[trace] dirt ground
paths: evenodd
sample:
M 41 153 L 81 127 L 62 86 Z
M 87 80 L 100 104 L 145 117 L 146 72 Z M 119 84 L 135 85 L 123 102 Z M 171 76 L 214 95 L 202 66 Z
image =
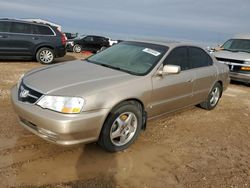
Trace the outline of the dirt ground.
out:
M 10 89 L 17 81 L 20 75 L 33 68 L 44 65 L 34 62 L 0 61 L 0 187 L 47 187 L 51 188 L 74 187 L 136 187 L 141 188 L 162 187 L 167 188 L 198 187 L 213 187 L 238 188 L 245 187 L 250 188 L 250 87 L 239 83 L 233 83 L 224 94 L 218 106 L 213 111 L 206 111 L 197 107 L 193 107 L 174 114 L 150 121 L 146 131 L 141 133 L 135 144 L 123 152 L 115 153 L 107 153 L 95 144 L 81 145 L 70 147 L 58 146 L 47 142 L 19 126 L 17 119 L 10 102 Z M 82 58 L 82 56 L 69 53 L 65 57 L 57 60 L 58 63 L 65 61 Z

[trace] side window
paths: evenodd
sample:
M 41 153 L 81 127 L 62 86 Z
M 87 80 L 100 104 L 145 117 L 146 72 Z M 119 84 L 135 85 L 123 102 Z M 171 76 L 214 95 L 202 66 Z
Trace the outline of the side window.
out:
M 6 21 L 2 21 L 1 23 L 0 21 L 0 32 L 9 32 L 10 27 L 10 23 Z
M 31 24 L 21 23 L 16 22 L 12 22 L 11 25 L 10 32 L 15 33 L 27 34 L 31 34 Z
M 192 66 L 192 68 L 196 68 L 208 66 L 213 64 L 213 62 L 210 56 L 203 50 L 199 48 L 195 47 L 189 47 L 189 59 L 190 63 Z
M 93 37 L 93 41 L 96 42 L 96 43 L 101 41 L 100 38 L 101 37 Z
M 186 70 L 190 69 L 190 67 L 188 63 L 187 52 L 187 47 L 178 47 L 174 49 L 170 52 L 170 53 L 166 58 L 164 61 L 164 65 L 166 64 L 173 65 L 177 65 L 181 67 L 181 70 Z
M 91 42 L 95 41 L 94 40 L 93 38 L 94 37 L 88 36 L 84 38 L 84 41 Z
M 54 35 L 53 31 L 48 27 L 46 26 L 36 25 L 34 25 L 32 26 L 33 34 L 44 35 Z

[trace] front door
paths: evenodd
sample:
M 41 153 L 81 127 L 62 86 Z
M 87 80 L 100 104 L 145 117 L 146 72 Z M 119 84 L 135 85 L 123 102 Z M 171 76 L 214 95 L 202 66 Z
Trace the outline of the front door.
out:
M 178 47 L 173 49 L 170 53 L 165 60 L 163 64 L 176 65 L 181 66 L 181 72 L 177 74 L 171 74 L 163 76 L 152 76 L 152 82 L 153 88 L 151 101 L 150 108 L 148 112 L 149 118 L 165 113 L 171 112 L 181 108 L 193 104 L 193 84 L 196 78 L 189 66 L 188 59 L 187 47 Z
M 2 20 L 4 21 L 0 21 L 0 56 L 4 56 L 9 53 L 9 37 L 10 23 L 8 21 Z

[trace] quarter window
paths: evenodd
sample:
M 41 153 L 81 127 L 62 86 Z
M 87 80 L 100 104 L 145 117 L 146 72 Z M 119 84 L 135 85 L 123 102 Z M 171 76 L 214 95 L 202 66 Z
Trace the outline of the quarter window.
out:
M 187 48 L 185 47 L 178 47 L 174 49 L 173 49 L 167 57 L 164 62 L 164 66 L 166 64 L 173 65 L 177 65 L 181 67 L 181 70 L 188 70 L 190 67 L 188 62 L 187 53 Z
M 93 42 L 94 40 L 94 38 L 89 36 L 87 37 L 85 37 L 84 40 L 88 42 Z
M 189 59 L 190 63 L 192 66 L 192 68 L 196 68 L 208 66 L 213 64 L 213 62 L 210 56 L 205 52 L 201 49 L 196 47 L 189 47 Z
M 50 28 L 46 26 L 36 25 L 34 25 L 32 26 L 33 30 L 33 34 L 44 35 L 54 35 L 54 34 Z

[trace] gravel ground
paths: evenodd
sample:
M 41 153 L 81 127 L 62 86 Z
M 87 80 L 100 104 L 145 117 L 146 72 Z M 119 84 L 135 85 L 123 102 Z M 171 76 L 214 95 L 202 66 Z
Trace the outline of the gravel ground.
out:
M 218 106 L 213 111 L 206 111 L 197 107 L 193 107 L 149 122 L 146 131 L 141 133 L 135 144 L 125 151 L 117 153 L 108 153 L 104 151 L 95 144 L 81 145 L 70 147 L 63 147 L 49 143 L 34 135 L 18 125 L 17 119 L 10 102 L 10 89 L 17 81 L 20 75 L 33 68 L 44 65 L 34 62 L 0 61 L 0 180 L 0 187 L 45 187 L 54 188 L 85 187 L 89 188 L 96 187 L 166 187 L 198 187 L 213 187 L 238 188 L 245 187 L 250 188 L 250 87 L 239 83 L 232 83 L 224 94 Z M 57 60 L 58 63 L 81 58 L 84 56 L 68 53 L 65 57 Z

